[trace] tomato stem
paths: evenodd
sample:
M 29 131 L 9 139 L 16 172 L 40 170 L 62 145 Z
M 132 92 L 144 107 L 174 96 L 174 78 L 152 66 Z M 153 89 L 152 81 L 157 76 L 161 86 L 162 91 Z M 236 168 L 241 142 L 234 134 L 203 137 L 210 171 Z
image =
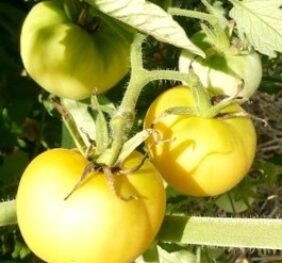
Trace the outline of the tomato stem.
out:
M 132 44 L 131 53 L 131 75 L 128 86 L 124 95 L 121 103 L 116 114 L 112 117 L 110 124 L 112 132 L 113 140 L 110 148 L 105 150 L 96 161 L 98 164 L 102 164 L 108 166 L 112 166 L 117 160 L 121 150 L 124 143 L 127 139 L 133 124 L 135 116 L 135 107 L 139 96 L 143 88 L 147 84 L 147 80 L 144 76 L 145 70 L 143 67 L 142 56 L 142 52 L 141 47 L 144 40 L 144 36 L 140 34 L 136 34 L 136 36 Z
M 217 19 L 214 15 L 201 12 L 192 10 L 186 10 L 179 8 L 174 7 L 170 7 L 169 9 L 168 7 L 168 13 L 175 16 L 183 16 L 187 17 L 194 18 L 206 21 L 212 25 L 214 25 L 216 22 L 217 24 Z
M 202 29 L 210 38 L 211 36 L 212 35 L 208 33 L 208 30 L 213 33 L 215 39 L 215 43 L 214 43 L 217 49 L 220 50 L 224 51 L 224 50 L 229 48 L 230 47 L 230 43 L 229 39 L 224 30 L 224 29 L 220 23 L 219 18 L 215 15 L 192 10 L 186 10 L 179 8 L 172 7 L 168 9 L 168 11 L 171 15 L 178 16 L 182 16 L 186 17 L 199 19 L 207 22 L 212 26 L 212 30 L 207 26 L 204 24 L 202 24 Z M 206 1 L 202 1 L 203 3 L 210 12 L 211 10 L 210 6 Z
M 147 70 L 143 68 L 142 53 L 142 44 L 144 40 L 144 36 L 138 33 L 133 41 L 131 53 L 131 75 L 128 86 L 116 114 L 112 118 L 110 123 L 112 136 L 113 140 L 111 146 L 102 153 L 95 161 L 99 164 L 109 166 L 113 166 L 116 162 L 124 144 L 127 140 L 129 136 L 129 133 L 133 125 L 135 117 L 135 110 L 136 104 L 142 90 L 149 82 L 162 79 L 182 81 L 188 84 L 192 89 L 197 102 L 196 108 L 200 115 L 204 115 L 211 108 L 211 103 L 206 91 L 195 74 L 190 73 L 190 74 L 172 70 Z

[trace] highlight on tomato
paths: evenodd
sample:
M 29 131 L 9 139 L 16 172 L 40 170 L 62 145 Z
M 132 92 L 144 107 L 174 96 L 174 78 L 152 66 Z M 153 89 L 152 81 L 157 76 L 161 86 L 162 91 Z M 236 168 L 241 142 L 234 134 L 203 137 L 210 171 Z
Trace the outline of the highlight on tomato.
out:
M 89 163 L 78 151 L 58 148 L 46 151 L 35 158 L 27 167 L 20 181 L 17 197 L 17 214 L 19 227 L 23 237 L 27 244 L 34 253 L 43 260 L 49 263 L 88 263 L 92 262 L 99 263 L 130 263 L 147 249 L 155 237 L 161 225 L 164 216 L 166 201 L 165 192 L 162 179 L 158 172 L 147 159 L 140 169 L 129 174 L 114 173 L 115 188 L 119 196 L 125 197 L 136 196 L 134 200 L 125 201 L 115 195 L 111 189 L 105 175 L 101 172 L 93 171 L 87 177 L 82 184 L 72 195 L 65 199 L 80 178 L 85 168 Z M 124 169 L 134 168 L 141 163 L 143 155 L 134 151 L 123 164 Z
M 208 118 L 199 116 L 190 117 L 182 115 L 170 115 L 159 117 L 168 109 L 174 107 L 192 107 L 195 103 L 191 91 L 188 87 L 182 86 L 177 86 L 166 91 L 159 96 L 155 100 L 151 105 L 146 115 L 144 123 L 145 128 L 149 128 L 156 121 L 154 126 L 159 135 L 154 135 L 149 138 L 146 143 L 152 162 L 157 168 L 168 183 L 177 190 L 185 194 L 195 196 L 213 196 L 221 194 L 228 191 L 239 183 L 247 174 L 253 162 L 256 150 L 256 134 L 254 126 L 251 119 L 245 115 L 241 117 L 237 116 L 232 117 L 232 113 L 242 113 L 245 111 L 237 104 L 232 104 L 226 107 L 219 115 L 227 114 L 229 117 Z
M 127 39 L 124 34 L 116 31 L 104 21 L 96 17 L 91 17 L 90 21 L 81 22 L 75 21 L 65 11 L 63 4 L 59 1 L 52 0 L 40 2 L 34 6 L 28 14 L 23 24 L 20 39 L 20 48 L 22 60 L 25 68 L 30 77 L 42 87 L 49 92 L 58 96 L 78 100 L 91 96 L 93 92 L 98 93 L 103 93 L 118 83 L 127 73 L 129 69 L 129 59 L 131 39 Z

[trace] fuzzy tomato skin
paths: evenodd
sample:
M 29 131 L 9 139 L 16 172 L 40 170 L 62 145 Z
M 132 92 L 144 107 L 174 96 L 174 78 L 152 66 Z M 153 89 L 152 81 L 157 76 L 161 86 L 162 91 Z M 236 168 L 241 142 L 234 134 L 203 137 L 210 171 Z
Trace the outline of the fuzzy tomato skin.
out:
M 35 254 L 48 263 L 118 263 L 130 263 L 148 247 L 158 232 L 164 216 L 166 199 L 162 180 L 158 172 L 149 161 L 146 161 L 142 168 L 130 175 L 115 174 L 116 189 L 122 196 L 139 195 L 140 199 L 129 201 L 124 201 L 114 195 L 110 189 L 104 174 L 93 172 L 79 188 L 66 200 L 63 200 L 80 178 L 83 171 L 88 162 L 80 153 L 74 150 L 54 149 L 45 152 L 36 157 L 28 166 L 21 179 L 17 195 L 17 214 L 19 227 L 25 241 Z M 124 166 L 128 168 L 139 164 L 143 156 L 135 151 L 125 162 Z
M 223 53 L 215 52 L 206 59 L 196 58 L 185 51 L 183 51 L 179 61 L 179 69 L 183 72 L 189 72 L 190 65 L 191 66 L 200 79 L 202 84 L 212 92 L 216 94 L 223 94 L 228 96 L 232 96 L 238 92 L 238 86 L 243 83 L 243 89 L 238 94 L 238 96 L 249 98 L 257 91 L 262 79 L 262 66 L 260 57 L 256 52 L 232 54 L 233 53 Z M 211 46 L 204 34 L 200 31 L 192 37 L 193 42 L 206 52 Z
M 189 117 L 177 115 L 169 115 L 162 118 L 156 123 L 155 127 L 163 139 L 171 139 L 171 142 L 157 142 L 157 137 L 151 136 L 146 142 L 152 161 L 158 169 L 166 181 L 177 190 L 185 194 L 195 196 L 214 196 L 226 192 L 239 183 L 247 173 L 254 159 L 256 148 L 256 134 L 252 121 L 247 117 L 235 117 L 226 119 L 222 119 L 195 117 Z M 148 128 L 156 118 L 168 108 L 178 106 L 189 106 L 193 105 L 193 99 L 191 91 L 187 87 L 181 86 L 169 89 L 159 96 L 151 105 L 145 118 L 144 127 Z M 244 111 L 239 105 L 233 104 L 220 113 L 230 112 Z
M 126 40 L 104 23 L 94 32 L 90 33 L 70 20 L 66 14 L 63 7 L 59 2 L 51 1 L 44 1 L 35 5 L 28 14 L 23 24 L 20 39 L 21 55 L 24 66 L 29 74 L 38 84 L 49 92 L 62 97 L 78 100 L 89 97 L 94 92 L 100 93 L 104 92 L 112 87 L 126 75 L 129 69 L 129 64 L 130 42 Z

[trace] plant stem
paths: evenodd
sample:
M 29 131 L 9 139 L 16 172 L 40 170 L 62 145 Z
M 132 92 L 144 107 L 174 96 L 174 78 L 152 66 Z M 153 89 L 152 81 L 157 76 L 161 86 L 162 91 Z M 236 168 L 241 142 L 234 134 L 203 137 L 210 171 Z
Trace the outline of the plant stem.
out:
M 214 15 L 201 12 L 197 11 L 181 9 L 179 8 L 171 7 L 169 8 L 168 9 L 168 13 L 175 16 L 183 16 L 187 17 L 194 18 L 206 21 L 212 25 L 216 24 L 217 23 L 217 19 Z
M 281 240 L 282 232 L 282 219 L 261 219 L 239 218 L 223 218 L 175 216 L 166 216 L 159 234 L 159 240 L 166 242 L 174 242 L 184 244 L 196 244 L 214 246 L 229 247 L 278 249 L 282 249 L 282 244 Z
M 129 83 L 120 105 L 116 114 L 112 119 L 110 123 L 112 132 L 113 140 L 112 144 L 110 148 L 105 150 L 96 161 L 99 165 L 100 164 L 108 166 L 112 166 L 116 161 L 124 143 L 127 139 L 129 133 L 134 121 L 135 115 L 135 107 L 139 96 L 143 88 L 148 82 L 144 76 L 146 71 L 143 67 L 142 56 L 142 43 L 144 39 L 144 36 L 140 34 L 137 34 L 133 42 L 131 52 L 131 75 Z
M 216 35 L 216 43 L 215 43 L 219 50 L 220 49 L 224 49 L 229 47 L 230 43 L 228 38 L 224 30 L 220 25 L 218 17 L 212 14 L 209 14 L 197 11 L 190 10 L 186 10 L 172 7 L 168 9 L 168 11 L 171 15 L 188 17 L 193 18 L 194 18 L 206 21 L 213 27 L 213 31 Z M 205 1 L 203 1 L 209 12 L 210 11 L 211 11 L 210 5 Z
M 207 90 L 204 88 L 196 74 L 194 73 L 192 69 L 190 69 L 189 73 L 182 73 L 178 71 L 168 70 L 155 70 L 147 72 L 147 77 L 149 81 L 152 81 L 165 78 L 165 79 L 172 80 L 176 80 L 181 81 L 185 83 L 191 88 L 193 95 L 195 103 L 195 107 L 196 113 L 200 116 L 205 116 L 211 107 L 212 106 L 210 100 Z
M 12 200 L 8 201 L 0 202 L 0 227 L 17 224 L 16 211 L 16 202 L 15 200 Z
M 195 95 L 196 107 L 200 115 L 204 112 L 204 113 L 211 107 L 209 98 L 204 88 L 202 87 L 200 82 L 196 75 L 191 73 L 188 74 L 172 70 L 154 70 L 150 71 L 143 68 L 142 57 L 142 43 L 144 39 L 144 35 L 138 34 L 137 35 L 132 45 L 131 56 L 131 67 L 132 65 L 131 75 L 128 86 L 115 116 L 112 118 L 110 123 L 113 140 L 111 146 L 107 149 L 97 158 L 96 163 L 101 165 L 110 167 L 114 165 L 116 162 L 123 146 L 127 139 L 134 122 L 135 116 L 135 110 L 136 104 L 142 90 L 149 82 L 162 79 L 182 81 L 188 84 L 192 89 L 194 97 Z

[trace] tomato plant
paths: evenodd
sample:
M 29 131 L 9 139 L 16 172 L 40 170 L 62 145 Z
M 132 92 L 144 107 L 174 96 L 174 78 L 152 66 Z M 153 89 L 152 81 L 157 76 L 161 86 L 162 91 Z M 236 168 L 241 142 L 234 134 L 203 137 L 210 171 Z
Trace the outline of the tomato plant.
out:
M 32 251 L 45 261 L 55 263 L 88 262 L 130 263 L 150 245 L 158 231 L 164 216 L 165 204 L 165 194 L 162 181 L 157 171 L 149 161 L 145 162 L 141 169 L 131 174 L 127 175 L 116 173 L 114 176 L 116 189 L 119 195 L 126 197 L 132 195 L 137 196 L 136 200 L 125 201 L 117 197 L 111 190 L 104 174 L 100 172 L 92 172 L 87 179 L 68 199 L 64 199 L 79 179 L 88 162 L 82 155 L 75 150 L 68 150 L 59 148 L 44 152 L 34 159 L 26 169 L 21 179 L 17 195 L 17 210 L 18 222 L 22 235 Z M 131 168 L 139 164 L 143 157 L 140 153 L 134 152 L 125 162 L 123 167 L 126 169 Z
M 256 135 L 254 127 L 249 117 L 239 117 L 207 118 L 199 116 L 189 117 L 181 115 L 169 115 L 159 119 L 155 125 L 155 129 L 160 133 L 160 137 L 166 140 L 172 140 L 168 142 L 157 141 L 159 140 L 157 136 L 152 136 L 148 139 L 147 144 L 152 160 L 163 176 L 168 183 L 181 192 L 191 195 L 198 196 L 213 196 L 226 192 L 240 182 L 242 178 L 246 175 L 253 161 L 256 148 Z M 191 91 L 186 87 L 182 86 L 178 86 L 168 90 L 159 96 L 151 105 L 145 118 L 145 127 L 150 127 L 153 122 L 164 112 L 169 108 L 178 106 L 185 107 L 193 106 L 194 102 Z M 219 113 L 222 114 L 229 114 L 243 112 L 243 109 L 237 104 L 232 104 Z
M 0 30 L 2 38 L 0 45 L 0 134 L 0 192 L 1 262 L 89 263 L 94 262 L 126 263 L 171 262 L 234 262 L 261 257 L 266 260 L 266 253 L 276 257 L 281 249 L 282 224 L 281 217 L 281 179 L 281 116 L 280 69 L 282 47 L 281 9 L 278 1 L 230 1 L 88 0 L 50 0 L 44 1 L 24 0 L 2 0 L 0 4 Z M 188 86 L 172 88 L 155 100 L 146 117 L 144 130 L 144 118 L 149 106 L 156 96 L 176 83 L 182 83 Z M 134 151 L 142 148 L 145 141 L 153 163 Z M 262 73 L 259 55 L 263 55 L 264 74 L 260 89 L 255 93 L 260 83 Z M 250 115 L 255 117 L 259 143 L 256 147 L 256 136 Z M 166 190 L 165 198 L 160 170 L 170 186 Z M 249 114 L 240 106 L 251 96 L 252 102 L 246 105 Z M 130 69 L 126 82 L 117 83 Z M 47 90 L 35 89 L 37 83 Z M 268 127 L 257 121 L 263 118 Z M 196 197 L 220 195 L 215 198 Z M 30 157 L 39 155 L 29 164 Z M 257 146 L 256 159 L 252 164 Z M 202 32 L 193 36 L 200 28 Z M 259 248 L 263 253 L 252 248 Z
M 128 40 L 118 32 L 114 31 L 112 27 L 102 20 L 92 20 L 85 25 L 81 25 L 72 20 L 66 13 L 62 4 L 54 1 L 43 1 L 34 6 L 27 16 L 22 27 L 20 43 L 21 43 L 21 54 L 24 65 L 29 75 L 41 86 L 48 91 L 58 96 L 74 99 L 82 99 L 88 97 L 94 92 L 100 93 L 105 91 L 112 87 L 125 76 L 129 69 L 129 57 L 130 41 Z
M 205 50 L 208 55 L 207 59 L 195 58 L 186 52 L 184 51 L 180 57 L 179 62 L 179 67 L 181 71 L 188 72 L 190 66 L 191 66 L 200 79 L 203 85 L 211 91 L 217 94 L 224 94 L 230 96 L 235 95 L 237 92 L 239 96 L 246 97 L 251 97 L 259 87 L 262 77 L 262 68 L 260 56 L 256 52 L 242 51 L 236 49 L 216 50 L 214 48 L 207 36 L 202 32 L 198 32 L 191 38 L 195 44 Z M 239 92 L 239 86 L 242 85 L 242 90 Z

